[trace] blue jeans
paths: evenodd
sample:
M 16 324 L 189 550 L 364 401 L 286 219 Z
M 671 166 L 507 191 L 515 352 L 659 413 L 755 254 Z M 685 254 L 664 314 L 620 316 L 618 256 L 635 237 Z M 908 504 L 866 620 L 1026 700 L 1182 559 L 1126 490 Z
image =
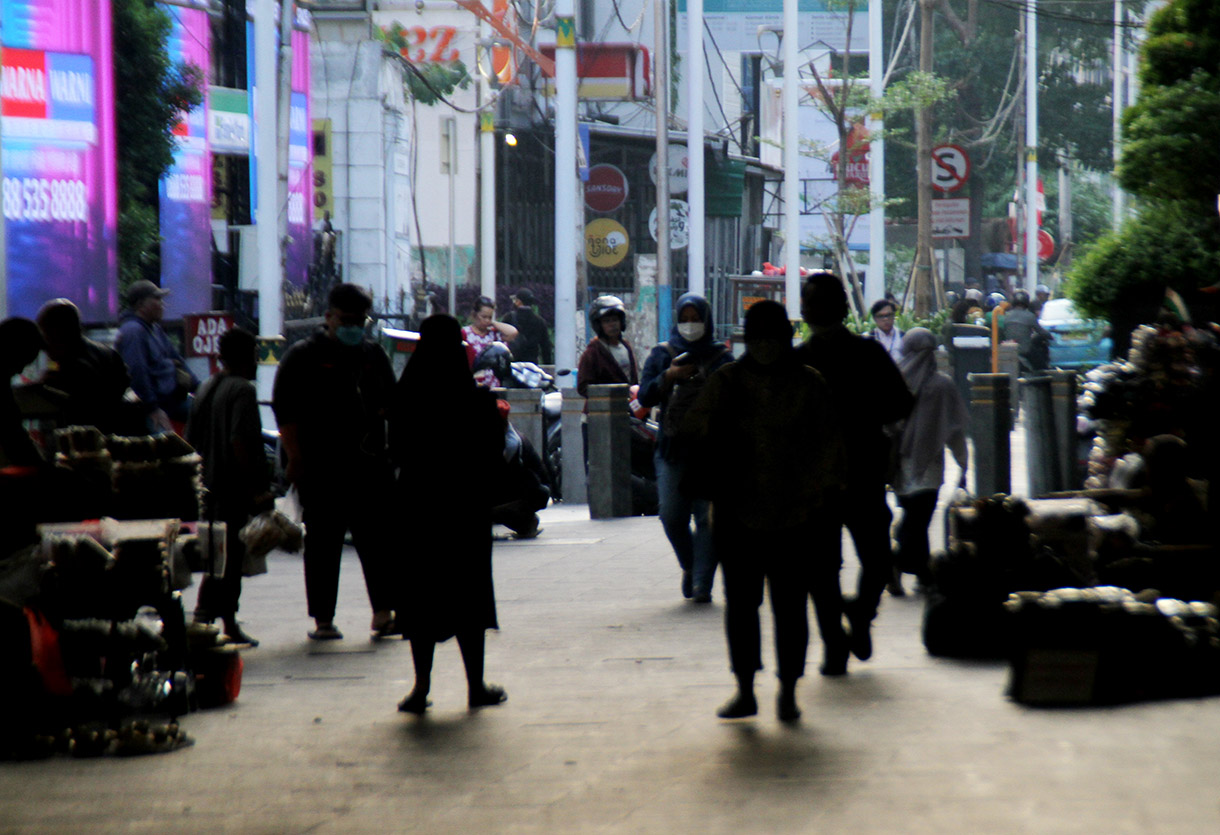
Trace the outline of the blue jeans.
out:
M 692 572 L 694 596 L 711 595 L 717 563 L 714 553 L 709 515 L 710 504 L 707 500 L 690 498 L 682 494 L 679 489 L 684 469 L 682 464 L 665 460 L 659 453 L 654 453 L 659 503 L 659 517 L 680 565 L 685 570 Z M 691 528 L 692 515 L 694 520 L 694 532 Z

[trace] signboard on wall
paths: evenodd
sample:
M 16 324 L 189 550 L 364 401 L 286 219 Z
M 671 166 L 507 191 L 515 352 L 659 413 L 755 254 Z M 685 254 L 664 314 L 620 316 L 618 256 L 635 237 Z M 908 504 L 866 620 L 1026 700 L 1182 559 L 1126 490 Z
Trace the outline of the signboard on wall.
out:
M 173 290 L 165 299 L 166 316 L 174 320 L 189 312 L 211 308 L 211 206 L 212 168 L 208 140 L 208 105 L 206 101 L 183 115 L 173 131 L 176 142 L 173 165 L 160 182 L 161 287 Z M 209 63 L 210 29 L 206 6 L 196 9 L 174 6 L 164 6 L 172 22 L 167 48 L 168 56 L 172 61 L 193 65 L 206 72 Z
M 3 206 L 6 240 L 8 314 L 32 317 L 48 298 L 67 297 L 75 300 L 85 321 L 112 320 L 118 313 L 116 230 L 117 218 L 113 78 L 110 4 L 91 0 L 5 0 L 3 7 Z

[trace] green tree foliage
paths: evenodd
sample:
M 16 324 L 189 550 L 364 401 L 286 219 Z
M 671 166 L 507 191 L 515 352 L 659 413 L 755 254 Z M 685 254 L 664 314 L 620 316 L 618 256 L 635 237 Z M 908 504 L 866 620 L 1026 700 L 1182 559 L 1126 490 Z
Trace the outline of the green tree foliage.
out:
M 387 27 L 374 29 L 374 37 L 382 41 L 385 52 L 402 58 L 408 71 L 405 77 L 405 84 L 409 98 L 420 104 L 432 106 L 449 95 L 456 89 L 467 89 L 472 80 L 463 62 L 457 60 L 450 62 L 441 61 L 414 63 L 405 57 L 411 53 L 411 29 L 396 21 Z
M 1148 26 L 1149 37 L 1142 51 L 1141 78 L 1143 84 L 1138 102 L 1124 113 L 1124 141 L 1118 175 L 1125 188 L 1142 198 L 1136 215 L 1117 232 L 1103 239 L 1071 271 L 1070 293 L 1082 308 L 1117 321 L 1133 308 L 1147 310 L 1147 299 L 1159 299 L 1166 287 L 1185 292 L 1214 282 L 1220 266 L 1220 228 L 1215 201 L 1220 189 L 1220 151 L 1214 139 L 1220 134 L 1220 6 L 1209 0 L 1175 0 L 1154 14 Z
M 171 29 L 170 16 L 151 0 L 113 0 L 116 104 L 118 197 L 119 203 L 118 244 L 120 289 L 126 288 L 131 282 L 143 278 L 155 279 L 159 271 L 159 248 L 158 183 L 173 163 L 174 139 L 172 132 L 182 113 L 202 102 L 204 77 L 199 67 L 170 62 L 166 49 Z

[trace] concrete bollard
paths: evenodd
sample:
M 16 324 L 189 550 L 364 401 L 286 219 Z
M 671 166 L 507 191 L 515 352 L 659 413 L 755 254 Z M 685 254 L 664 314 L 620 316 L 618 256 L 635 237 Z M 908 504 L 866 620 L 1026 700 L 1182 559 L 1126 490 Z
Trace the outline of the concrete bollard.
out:
M 631 492 L 630 449 L 631 436 L 627 404 L 629 387 L 625 384 L 592 385 L 588 389 L 588 500 L 591 519 L 631 516 L 632 510 Z
M 1048 375 L 1025 377 L 1019 380 L 1022 401 L 1025 409 L 1025 438 L 1026 460 L 1030 497 L 1036 497 L 1060 490 L 1059 444 L 1056 436 L 1051 391 L 1051 379 Z
M 542 408 L 542 391 L 535 389 L 514 389 L 506 389 L 502 397 L 511 405 L 510 419 L 518 434 L 527 439 L 540 456 L 544 455 Z
M 584 445 L 584 433 L 582 429 L 585 399 L 578 395 L 576 388 L 562 388 L 563 397 L 561 419 L 562 448 L 561 487 L 561 500 L 566 504 L 584 504 L 588 502 Z
M 1050 372 L 1055 434 L 1058 447 L 1058 460 L 1060 475 L 1059 490 L 1079 490 L 1083 483 L 1083 473 L 1079 472 L 1077 464 L 1077 436 L 1076 427 L 1077 397 L 1077 377 L 1074 371 L 1054 370 Z
M 1008 495 L 1011 491 L 1010 408 L 1010 377 L 1006 374 L 972 373 L 967 377 L 970 388 L 970 408 L 972 427 L 975 495 L 986 497 L 999 493 Z

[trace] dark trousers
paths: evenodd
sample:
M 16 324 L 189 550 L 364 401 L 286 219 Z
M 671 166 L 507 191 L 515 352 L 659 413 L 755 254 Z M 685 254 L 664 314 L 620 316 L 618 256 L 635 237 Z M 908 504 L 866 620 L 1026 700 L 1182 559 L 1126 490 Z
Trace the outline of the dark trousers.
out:
M 365 475 L 348 479 L 339 478 L 322 484 L 311 483 L 302 490 L 303 520 L 306 530 L 304 545 L 305 581 L 309 615 L 322 623 L 333 621 L 336 607 L 342 550 L 346 533 L 350 531 L 360 560 L 371 607 L 375 611 L 392 610 L 395 592 L 390 553 L 389 500 L 393 486 L 387 472 L 384 478 Z
M 890 539 L 890 528 L 892 513 L 887 502 L 885 485 L 879 480 L 874 483 L 850 483 L 842 498 L 839 516 L 851 535 L 861 567 L 856 598 L 857 611 L 874 618 L 886 585 L 892 577 L 893 556 Z
M 746 528 L 719 516 L 715 522 L 714 543 L 723 572 L 726 601 L 725 627 L 731 666 L 738 678 L 750 677 L 762 667 L 759 611 L 764 595 L 764 580 L 769 588 L 774 624 L 778 675 L 781 681 L 794 682 L 803 675 L 808 643 L 808 626 L 806 614 L 806 591 L 809 579 L 808 557 L 812 534 L 809 524 L 778 531 L 763 531 Z
M 206 572 L 201 582 L 194 615 L 196 620 L 209 623 L 216 618 L 232 618 L 238 610 L 239 598 L 241 594 L 245 546 L 238 535 L 250 517 L 243 514 L 221 520 L 226 523 L 226 563 L 223 576 L 212 576 L 209 555 L 203 555 Z M 200 522 L 201 526 L 208 523 Z
M 903 573 L 915 574 L 922 581 L 927 580 L 930 558 L 930 549 L 928 533 L 929 526 L 937 505 L 938 492 L 934 490 L 924 490 L 905 496 L 899 496 L 898 500 L 903 512 L 896 536 L 898 547 L 896 558 L 896 564 Z

